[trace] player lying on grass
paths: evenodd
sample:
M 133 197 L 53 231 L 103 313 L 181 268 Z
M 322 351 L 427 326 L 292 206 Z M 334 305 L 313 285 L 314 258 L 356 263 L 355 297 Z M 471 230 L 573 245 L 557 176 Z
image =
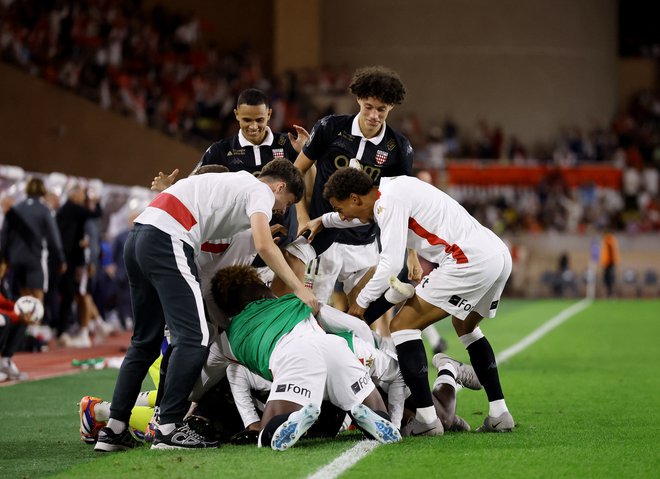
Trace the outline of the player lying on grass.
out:
M 450 315 L 455 330 L 468 352 L 472 364 L 489 400 L 489 414 L 479 431 L 511 431 L 515 425 L 504 399 L 493 350 L 479 327 L 482 318 L 495 316 L 502 291 L 511 271 L 511 256 L 505 244 L 491 231 L 483 226 L 453 199 L 438 189 L 416 178 L 402 176 L 382 179 L 378 187 L 365 172 L 352 168 L 345 168 L 334 173 L 325 184 L 324 195 L 336 211 L 310 225 L 315 232 L 326 226 L 351 226 L 351 221 L 356 219 L 363 223 L 377 223 L 381 231 L 382 250 L 376 272 L 357 297 L 356 302 L 348 312 L 362 318 L 367 307 L 389 287 L 389 278 L 398 273 L 406 247 L 416 250 L 420 256 L 438 265 L 416 286 L 416 295 L 409 299 L 393 319 L 390 326 L 403 376 L 417 406 L 414 434 L 437 435 L 443 433 L 443 427 L 436 413 L 428 381 L 426 354 L 420 330 Z
M 268 380 L 274 381 L 262 418 L 262 428 L 259 439 L 259 446 L 269 446 L 275 450 L 285 450 L 294 445 L 318 418 L 323 397 L 326 393 L 331 402 L 351 414 L 359 426 L 370 435 L 383 443 L 396 442 L 401 438 L 399 431 L 390 421 L 385 406 L 370 377 L 369 372 L 355 357 L 341 338 L 326 334 L 317 322 L 308 306 L 291 294 L 277 299 L 270 289 L 261 281 L 253 267 L 234 266 L 218 271 L 212 281 L 213 296 L 219 308 L 232 317 L 227 334 L 234 355 L 238 361 Z

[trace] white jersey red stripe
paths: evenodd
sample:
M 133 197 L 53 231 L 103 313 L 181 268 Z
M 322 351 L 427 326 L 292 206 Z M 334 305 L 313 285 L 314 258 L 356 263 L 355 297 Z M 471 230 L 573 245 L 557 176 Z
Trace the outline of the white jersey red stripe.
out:
M 240 232 L 250 228 L 250 215 L 259 212 L 264 213 L 270 221 L 275 200 L 274 194 L 268 185 L 260 181 L 248 172 L 241 171 L 233 173 L 208 173 L 189 177 L 179 181 L 157 196 L 147 208 L 136 218 L 135 223 L 152 225 L 162 231 L 191 245 L 195 250 L 195 255 L 199 254 L 202 244 L 225 238 L 230 238 Z M 218 248 L 215 246 L 205 246 L 209 248 Z
M 183 205 L 179 199 L 168 193 L 164 192 L 158 196 L 148 205 L 151 207 L 158 208 L 166 212 L 171 216 L 187 231 L 197 224 L 197 222 L 189 210 Z
M 378 198 L 374 205 L 374 218 L 381 230 L 380 237 L 382 248 L 379 262 L 374 275 L 361 292 L 356 301 L 359 306 L 365 307 L 379 297 L 389 287 L 389 276 L 398 274 L 402 268 L 406 248 L 413 249 L 430 262 L 441 264 L 447 262 L 452 262 L 459 268 L 465 268 L 483 261 L 507 249 L 505 244 L 490 230 L 482 225 L 474 218 L 455 200 L 437 188 L 416 178 L 407 176 L 381 178 Z

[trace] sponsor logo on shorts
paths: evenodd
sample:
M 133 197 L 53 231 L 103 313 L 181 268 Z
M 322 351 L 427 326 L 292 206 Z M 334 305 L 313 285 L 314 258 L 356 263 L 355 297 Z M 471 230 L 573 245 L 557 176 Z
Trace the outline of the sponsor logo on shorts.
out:
M 357 381 L 351 385 L 351 389 L 353 390 L 354 394 L 358 394 L 369 382 L 370 376 L 369 378 L 369 373 L 368 370 L 364 377 L 361 378 Z
M 465 311 L 469 311 L 472 309 L 472 305 L 469 304 L 466 299 L 460 297 L 460 296 L 456 295 L 452 295 L 449 299 L 448 302 L 455 307 L 464 309 Z
M 309 389 L 301 387 L 297 385 L 293 384 L 282 384 L 277 386 L 276 392 L 280 393 L 287 392 L 292 392 L 295 394 L 301 395 L 308 398 L 311 398 L 311 392 Z
M 493 301 L 490 306 L 490 310 L 493 310 L 497 308 L 499 303 L 499 300 L 495 300 L 497 301 Z
M 422 282 L 421 287 L 424 288 L 427 284 L 429 282 L 429 278 L 427 277 L 425 277 Z

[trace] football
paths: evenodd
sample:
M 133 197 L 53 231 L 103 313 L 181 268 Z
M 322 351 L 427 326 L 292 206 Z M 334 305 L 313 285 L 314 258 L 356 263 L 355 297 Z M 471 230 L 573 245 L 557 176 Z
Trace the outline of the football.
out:
M 44 314 L 44 308 L 42 302 L 38 299 L 32 296 L 22 296 L 15 302 L 14 311 L 17 314 L 27 314 L 30 319 L 30 322 L 35 323 L 41 320 Z

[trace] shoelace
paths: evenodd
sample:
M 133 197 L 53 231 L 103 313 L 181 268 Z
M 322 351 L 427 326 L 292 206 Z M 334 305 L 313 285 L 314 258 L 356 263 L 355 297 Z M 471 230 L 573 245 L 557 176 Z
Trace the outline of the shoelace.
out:
M 180 431 L 199 442 L 206 442 L 206 439 L 195 431 L 188 426 L 190 425 L 185 424 L 181 429 Z

